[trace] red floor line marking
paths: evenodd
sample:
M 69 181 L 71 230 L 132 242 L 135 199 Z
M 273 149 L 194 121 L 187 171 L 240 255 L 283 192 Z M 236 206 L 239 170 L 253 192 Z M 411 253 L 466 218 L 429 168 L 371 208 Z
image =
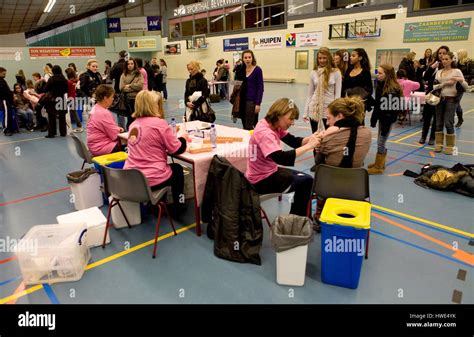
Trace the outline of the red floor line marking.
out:
M 399 173 L 388 174 L 388 176 L 402 176 L 403 174 L 403 172 L 397 172 Z
M 436 156 L 434 152 L 432 151 L 429 152 L 429 153 L 431 157 L 435 158 Z
M 60 192 L 65 191 L 70 189 L 70 187 L 67 187 L 56 190 L 55 190 L 48 192 L 24 198 L 0 204 L 0 206 L 5 206 L 11 204 L 17 203 L 28 200 L 37 198 L 48 195 Z
M 16 259 L 16 256 L 12 256 L 12 257 L 2 260 L 0 260 L 0 265 L 3 264 L 7 263 L 8 262 L 12 261 Z

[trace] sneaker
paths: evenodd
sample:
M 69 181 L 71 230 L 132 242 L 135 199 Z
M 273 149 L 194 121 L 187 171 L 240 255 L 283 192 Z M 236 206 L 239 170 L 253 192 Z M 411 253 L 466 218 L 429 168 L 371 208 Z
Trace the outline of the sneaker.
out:
M 82 133 L 83 132 L 83 128 L 81 127 L 77 128 L 72 131 L 75 133 Z
M 425 137 L 421 137 L 419 141 L 417 142 L 420 144 L 425 144 L 426 140 L 426 138 Z

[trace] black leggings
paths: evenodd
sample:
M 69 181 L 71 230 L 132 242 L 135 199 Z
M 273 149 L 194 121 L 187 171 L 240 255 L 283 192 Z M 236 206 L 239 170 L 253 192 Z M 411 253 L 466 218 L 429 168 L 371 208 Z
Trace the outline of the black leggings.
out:
M 184 192 L 184 177 L 183 168 L 180 164 L 172 163 L 169 165 L 172 171 L 171 177 L 167 180 L 157 185 L 151 186 L 151 190 L 153 191 L 161 189 L 167 186 L 171 186 L 174 204 L 185 203 Z

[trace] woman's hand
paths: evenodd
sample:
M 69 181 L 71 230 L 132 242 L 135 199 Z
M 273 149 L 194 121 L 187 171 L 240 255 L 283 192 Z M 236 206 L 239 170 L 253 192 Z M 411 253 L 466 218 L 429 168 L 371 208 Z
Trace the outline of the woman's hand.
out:
M 260 105 L 256 105 L 255 108 L 255 112 L 257 115 L 260 111 Z
M 120 127 L 119 129 L 119 133 L 123 133 L 124 131 L 124 129 Z
M 303 117 L 303 121 L 306 123 L 309 123 L 310 121 L 309 117 Z
M 431 66 L 431 68 L 435 69 L 439 66 L 439 62 L 438 61 L 434 62 Z
M 188 107 L 192 109 L 194 109 L 195 106 L 193 106 L 195 105 L 190 102 L 188 102 L 186 103 L 187 107 Z

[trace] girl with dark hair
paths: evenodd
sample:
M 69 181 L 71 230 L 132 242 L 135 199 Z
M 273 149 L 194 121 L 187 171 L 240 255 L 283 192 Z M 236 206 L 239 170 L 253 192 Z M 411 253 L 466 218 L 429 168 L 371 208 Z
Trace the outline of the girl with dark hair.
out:
M 371 68 L 369 59 L 366 51 L 362 48 L 357 48 L 352 51 L 350 58 L 350 65 L 345 74 L 342 85 L 342 92 L 341 96 L 348 96 L 359 95 L 365 102 L 365 110 L 370 111 L 374 103 L 372 95 L 373 91 L 373 84 L 371 76 Z
M 60 136 L 65 137 L 67 133 L 66 117 L 67 110 L 57 110 L 56 107 L 57 99 L 63 100 L 68 91 L 68 85 L 67 80 L 62 73 L 61 67 L 57 65 L 52 67 L 52 75 L 49 79 L 44 89 L 46 98 L 44 104 L 44 105 L 48 114 L 48 134 L 45 138 L 54 138 L 56 134 L 56 117 L 59 121 L 59 126 Z M 64 107 L 67 104 L 60 104 Z
M 429 140 L 428 145 L 435 145 L 436 116 L 436 110 L 435 106 L 425 104 L 423 111 L 423 121 L 422 134 L 419 143 L 424 144 L 428 135 L 430 128 L 431 123 L 431 131 Z M 443 68 L 441 61 L 442 56 L 449 52 L 449 47 L 445 46 L 441 46 L 435 53 L 435 56 L 432 62 L 428 65 L 423 77 L 423 78 L 427 85 L 427 89 L 426 93 L 432 92 L 436 74 L 437 72 Z
M 162 85 L 163 99 L 165 102 L 168 98 L 168 94 L 166 85 L 167 83 L 167 64 L 165 60 L 164 59 L 160 59 L 160 72 L 162 76 Z
M 16 110 L 18 115 L 22 117 L 26 121 L 25 128 L 29 131 L 33 131 L 33 125 L 34 127 L 33 118 L 33 111 L 28 100 L 24 95 L 24 91 L 22 86 L 19 82 L 14 85 L 13 98 L 13 104 Z
M 403 99 L 403 92 L 401 87 L 397 80 L 393 65 L 383 64 L 378 67 L 377 79 L 378 79 L 375 96 L 375 103 L 374 110 L 371 117 L 371 127 L 375 128 L 378 122 L 377 150 L 375 162 L 368 165 L 368 170 L 369 174 L 383 174 L 385 167 L 385 163 L 387 152 L 387 150 L 385 146 L 390 134 L 394 122 L 396 122 L 399 111 L 391 107 L 400 107 Z M 393 104 L 394 101 L 399 104 Z
M 245 50 L 242 54 L 244 65 L 241 69 L 242 74 L 238 76 L 243 79 L 240 93 L 239 117 L 242 119 L 243 128 L 247 130 L 253 130 L 258 121 L 258 115 L 260 111 L 260 106 L 262 101 L 264 89 L 263 76 L 262 69 L 257 64 L 253 51 L 249 50 Z
M 463 74 L 460 70 L 456 68 L 456 64 L 454 61 L 454 53 L 448 52 L 440 58 L 444 68 L 436 73 L 435 80 L 440 84 L 436 84 L 432 87 L 436 90 L 441 89 L 440 98 L 441 96 L 441 102 L 436 107 L 436 117 L 435 152 L 441 152 L 444 144 L 444 126 L 446 129 L 446 145 L 444 153 L 452 156 L 455 144 L 454 117 L 456 109 L 459 103 L 458 99 L 459 91 L 457 87 L 458 82 L 466 91 L 468 85 L 464 78 Z
M 138 67 L 136 60 L 134 58 L 130 58 L 125 64 L 124 70 L 120 78 L 120 83 L 119 88 L 121 92 L 126 94 L 131 109 L 130 114 L 128 117 L 127 125 L 127 129 L 134 120 L 131 115 L 134 111 L 135 99 L 138 93 L 143 90 L 144 84 L 144 79 Z
M 349 54 L 347 50 L 345 49 L 338 49 L 334 54 L 334 64 L 336 68 L 340 71 L 342 77 L 344 76 L 348 68 L 349 64 Z

